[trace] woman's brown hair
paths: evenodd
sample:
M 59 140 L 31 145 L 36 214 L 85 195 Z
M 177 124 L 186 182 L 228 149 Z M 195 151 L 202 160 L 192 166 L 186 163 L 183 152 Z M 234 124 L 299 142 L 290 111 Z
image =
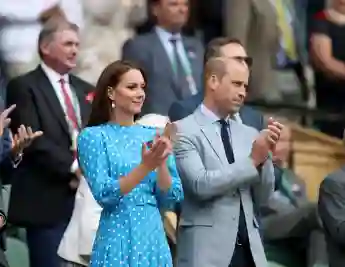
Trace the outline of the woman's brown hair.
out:
M 96 87 L 95 93 L 92 105 L 92 108 L 87 127 L 100 125 L 108 122 L 110 118 L 111 108 L 111 101 L 108 96 L 108 91 L 110 87 L 116 88 L 120 82 L 124 74 L 133 69 L 139 70 L 145 78 L 143 71 L 138 67 L 134 63 L 126 61 L 119 60 L 110 64 L 104 69 L 99 78 L 97 82 Z

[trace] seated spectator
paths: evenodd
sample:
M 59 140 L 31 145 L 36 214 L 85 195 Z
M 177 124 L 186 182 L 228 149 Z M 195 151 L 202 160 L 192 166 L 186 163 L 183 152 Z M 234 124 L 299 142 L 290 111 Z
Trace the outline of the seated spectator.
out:
M 262 230 L 264 238 L 266 251 L 268 255 L 268 259 L 287 266 L 297 267 L 298 266 L 312 266 L 316 263 L 324 263 L 326 260 L 324 239 L 319 227 L 316 204 L 309 202 L 306 196 L 306 190 L 303 181 L 290 170 L 286 166 L 290 155 L 291 139 L 291 134 L 290 130 L 287 126 L 282 132 L 280 139 L 277 145 L 273 159 L 276 165 L 275 172 L 282 172 L 277 176 L 282 178 L 276 180 L 276 188 L 269 206 L 262 210 Z
M 329 267 L 345 267 L 345 193 L 345 167 L 342 168 L 327 176 L 320 185 L 319 194 L 318 210 L 325 230 L 329 262 Z
M 345 97 L 345 36 L 345 5 L 343 0 L 331 0 L 330 8 L 319 13 L 315 17 L 313 24 L 311 38 L 311 57 L 315 73 L 316 100 L 318 108 L 333 113 L 344 113 L 345 109 L 344 101 Z M 336 137 L 341 138 L 343 134 L 344 122 L 323 121 L 317 123 L 320 130 L 323 132 Z

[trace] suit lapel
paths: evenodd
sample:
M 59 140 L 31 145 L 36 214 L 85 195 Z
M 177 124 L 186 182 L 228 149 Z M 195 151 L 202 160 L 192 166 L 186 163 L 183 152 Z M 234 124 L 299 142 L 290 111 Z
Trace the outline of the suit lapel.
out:
M 202 113 L 200 107 L 198 107 L 194 113 L 194 116 L 196 121 L 200 126 L 203 134 L 218 157 L 223 164 L 227 164 L 227 160 L 220 134 L 219 133 L 216 129 L 216 124 L 206 116 Z
M 40 66 L 36 69 L 37 73 L 37 80 L 38 86 L 43 95 L 51 110 L 53 115 L 56 117 L 64 131 L 69 135 L 69 132 L 67 123 L 65 117 L 65 115 L 58 98 L 54 90 L 53 86 L 44 72 Z
M 171 77 L 170 81 L 171 83 L 171 87 L 173 90 L 177 99 L 181 100 L 183 98 L 180 86 L 174 78 L 175 74 L 169 57 L 158 35 L 154 30 L 151 34 L 152 34 L 154 42 L 155 43 L 153 56 L 157 58 L 153 61 L 158 63 L 156 65 L 160 68 L 159 73 L 168 73 L 168 77 Z
M 70 75 L 70 83 L 72 87 L 71 89 L 74 91 L 78 99 L 80 111 L 80 115 L 82 124 L 81 127 L 82 127 L 86 124 L 88 120 L 89 110 L 89 105 L 86 100 L 85 97 L 86 97 L 83 90 L 82 89 L 82 85 L 80 85 L 80 82 L 72 75 Z
M 196 63 L 197 65 L 197 56 L 195 46 L 193 42 L 190 38 L 186 37 L 182 37 L 182 40 L 183 44 L 187 59 L 188 59 L 194 80 L 197 81 L 197 77 L 195 71 L 197 68 Z

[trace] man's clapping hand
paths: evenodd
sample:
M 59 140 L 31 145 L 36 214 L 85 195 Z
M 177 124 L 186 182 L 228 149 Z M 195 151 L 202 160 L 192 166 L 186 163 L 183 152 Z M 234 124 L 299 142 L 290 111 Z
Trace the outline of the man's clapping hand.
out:
M 276 144 L 278 141 L 280 137 L 281 132 L 283 128 L 283 125 L 271 118 L 270 118 L 268 122 L 268 124 L 267 128 L 260 132 L 259 136 L 257 137 L 253 143 L 251 155 L 251 157 L 253 160 L 255 166 L 258 166 L 266 161 L 268 157 L 269 151 L 274 151 Z
M 157 135 L 150 149 L 147 146 L 147 144 L 143 144 L 142 149 L 142 164 L 150 170 L 153 170 L 165 163 L 165 162 L 168 157 L 172 152 L 172 145 L 170 140 L 166 137 Z
M 0 115 L 0 137 L 2 136 L 5 128 L 7 128 L 11 121 L 10 117 L 9 119 L 8 117 L 11 112 L 15 109 L 16 105 L 11 105 L 11 106 L 3 111 Z
M 43 135 L 43 131 L 39 131 L 33 132 L 31 127 L 26 127 L 22 125 L 18 128 L 18 132 L 13 136 L 13 146 L 12 151 L 16 154 L 22 153 L 24 149 L 31 145 L 32 142 L 37 138 Z

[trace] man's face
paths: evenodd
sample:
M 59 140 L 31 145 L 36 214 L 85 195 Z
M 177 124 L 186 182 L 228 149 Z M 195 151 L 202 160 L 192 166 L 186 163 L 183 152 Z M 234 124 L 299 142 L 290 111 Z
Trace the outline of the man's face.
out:
M 69 71 L 76 67 L 77 60 L 77 56 L 79 49 L 79 37 L 77 32 L 72 30 L 63 30 L 55 33 L 53 39 L 42 47 L 42 52 L 49 60 L 54 61 L 57 66 L 62 69 Z
M 158 23 L 162 26 L 168 27 L 170 29 L 177 31 L 181 30 L 181 29 L 187 22 L 189 14 L 189 9 L 188 0 L 161 0 L 154 6 L 153 11 L 154 15 L 157 17 Z
M 237 113 L 243 104 L 245 98 L 248 85 L 249 73 L 248 67 L 239 62 L 231 59 L 226 63 L 227 72 L 221 80 L 217 89 L 215 93 L 215 99 L 218 106 L 222 114 L 233 114 Z

